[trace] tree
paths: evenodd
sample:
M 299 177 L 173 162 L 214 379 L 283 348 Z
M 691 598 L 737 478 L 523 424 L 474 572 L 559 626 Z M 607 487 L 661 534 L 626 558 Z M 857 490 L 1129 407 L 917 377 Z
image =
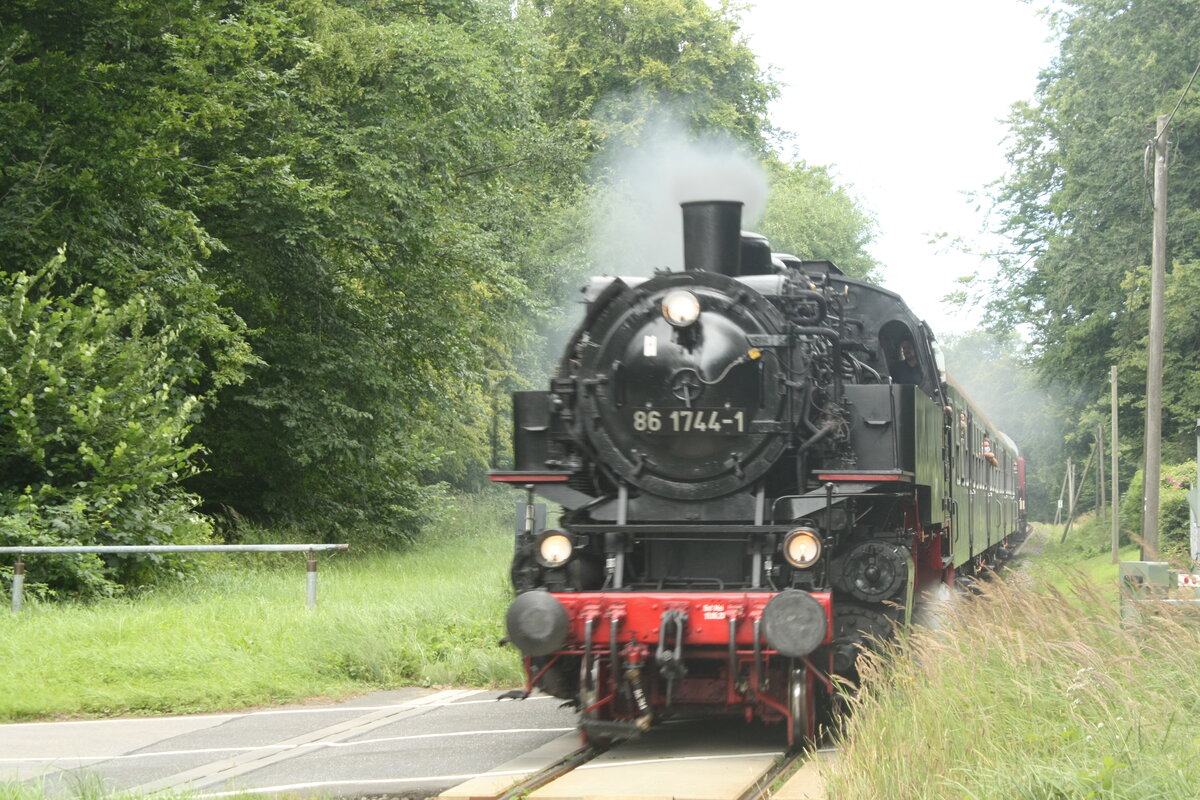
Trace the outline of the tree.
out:
M 776 93 L 775 85 L 765 77 L 748 45 L 738 36 L 736 8 L 725 1 L 715 9 L 703 0 L 522 0 L 521 9 L 538 26 L 545 41 L 542 69 L 549 79 L 541 110 L 546 119 L 570 126 L 582 140 L 594 148 L 613 136 L 631 144 L 627 131 L 637 134 L 646 118 L 666 104 L 698 131 L 721 131 L 757 151 L 765 151 L 769 127 L 766 107 Z
M 874 237 L 874 221 L 844 189 L 835 185 L 826 168 L 772 160 L 768 164 L 769 193 L 765 217 L 760 228 L 777 252 L 788 252 L 801 258 L 832 260 L 849 275 L 870 280 L 875 278 L 876 260 L 865 251 Z
M 201 391 L 239 381 L 248 358 L 241 321 L 220 305 L 217 288 L 204 270 L 204 258 L 221 245 L 199 225 L 195 211 L 175 199 L 193 193 L 197 167 L 180 154 L 175 140 L 181 130 L 210 128 L 220 123 L 221 109 L 207 97 L 188 105 L 160 87 L 170 40 L 163 30 L 167 20 L 186 15 L 191 3 L 147 3 L 118 15 L 99 4 L 34 0 L 15 0 L 0 8 L 0 151 L 0 247 L 8 271 L 36 273 L 64 243 L 72 257 L 54 273 L 61 290 L 89 284 L 105 289 L 118 301 L 140 292 L 153 324 L 174 326 L 177 332 L 170 345 L 177 363 L 193 369 L 185 378 Z
M 0 243 L 12 274 L 34 273 L 64 242 L 72 258 L 57 269 L 47 296 L 74 297 L 81 286 L 102 289 L 115 308 L 138 302 L 146 339 L 165 349 L 174 395 L 193 397 L 185 448 L 200 471 L 187 480 L 208 511 L 335 537 L 368 527 L 388 541 L 414 532 L 429 482 L 472 483 L 486 463 L 497 387 L 520 384 L 527 355 L 582 261 L 581 230 L 592 196 L 586 182 L 601 146 L 635 140 L 667 100 L 684 108 L 690 136 L 718 130 L 760 156 L 771 134 L 765 114 L 773 89 L 738 36 L 736 11 L 697 0 L 527 0 L 514 6 L 506 0 L 377 0 L 130 0 L 119 4 L 57 0 L 12 0 L 0 8 Z M 828 221 L 831 239 L 856 240 Z
M 1141 431 L 1140 410 L 1126 392 L 1144 392 L 1144 329 L 1133 323 L 1142 301 L 1133 278 L 1150 260 L 1151 213 L 1145 155 L 1157 115 L 1168 113 L 1179 103 L 1171 131 L 1170 258 L 1177 268 L 1200 258 L 1200 191 L 1195 154 L 1200 143 L 1200 93 L 1183 94 L 1197 62 L 1192 42 L 1200 36 L 1200 16 L 1190 0 L 1079 0 L 1067 3 L 1057 22 L 1061 43 L 1060 57 L 1043 72 L 1034 103 L 1016 105 L 1010 118 L 1010 176 L 996 186 L 995 207 L 1012 251 L 992 283 L 989 307 L 994 326 L 1020 325 L 1032 339 L 1035 363 L 1043 375 L 1071 386 L 1072 395 L 1062 397 L 1069 416 L 1089 425 L 1083 410 L 1106 408 L 1109 365 L 1142 363 L 1141 384 L 1135 370 L 1122 369 L 1123 431 Z M 1176 416 L 1166 418 L 1163 433 L 1168 448 L 1193 424 Z M 1188 370 L 1167 371 L 1166 396 L 1183 398 Z M 1194 304 L 1198 298 L 1185 293 L 1181 282 L 1176 302 Z M 1168 361 L 1185 352 L 1168 339 Z
M 528 175 L 541 165 L 539 122 L 531 112 L 525 78 L 490 27 L 483 9 L 467 3 L 431 20 L 401 4 L 372 14 L 330 2 L 289 7 L 293 53 L 284 65 L 252 61 L 242 68 L 269 75 L 270 85 L 245 112 L 245 119 L 205 158 L 229 163 L 230 183 L 216 187 L 199 216 L 219 240 L 237 244 L 212 259 L 239 314 L 261 332 L 254 343 L 265 364 L 249 384 L 223 392 L 221 405 L 198 430 L 213 446 L 212 470 L 195 484 L 209 500 L 291 524 L 328 530 L 362 524 L 411 533 L 424 479 L 455 444 L 479 464 L 489 405 L 482 391 L 526 334 L 518 306 L 526 288 L 514 247 L 533 200 L 539 186 Z M 223 89 L 196 87 L 208 95 Z
M 206 471 L 191 481 L 210 509 L 230 508 L 254 520 L 291 523 L 326 534 L 365 521 L 390 531 L 411 530 L 422 479 L 449 453 L 455 434 L 478 432 L 489 408 L 479 389 L 501 372 L 529 331 L 519 305 L 546 275 L 523 271 L 519 254 L 542 200 L 559 192 L 562 149 L 532 110 L 537 87 L 526 68 L 530 44 L 503 3 L 353 4 L 334 0 L 89 3 L 19 0 L 0 12 L 0 124 L 16 133 L 0 144 L 0 240 L 15 269 L 29 268 L 66 241 L 74 257 L 59 279 L 65 289 L 92 282 L 120 301 L 141 291 L 154 325 L 174 324 L 173 353 L 200 353 L 201 359 L 175 358 L 198 394 L 222 401 L 193 427 L 193 441 L 207 445 Z M 456 459 L 480 463 L 480 436 L 464 435 Z

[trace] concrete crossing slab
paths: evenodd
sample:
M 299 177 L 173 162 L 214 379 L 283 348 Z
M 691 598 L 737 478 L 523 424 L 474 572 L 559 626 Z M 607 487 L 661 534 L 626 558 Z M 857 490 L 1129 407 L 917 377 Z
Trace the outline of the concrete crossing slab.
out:
M 663 798 L 678 800 L 727 800 L 748 791 L 764 773 L 782 757 L 778 730 L 744 725 L 738 721 L 706 721 L 661 725 L 638 738 L 621 744 L 550 784 L 530 794 L 530 800 L 579 800 L 601 796 L 609 799 L 656 800 Z
M 532 751 L 499 766 L 488 773 L 464 782 L 440 794 L 438 800 L 489 800 L 503 794 L 517 782 L 550 766 L 578 750 L 580 746 L 580 736 L 576 731 L 555 739 Z
M 779 790 L 772 795 L 772 800 L 826 800 L 825 783 L 825 774 L 836 758 L 836 750 L 819 750 L 811 755 L 801 768 L 790 777 Z

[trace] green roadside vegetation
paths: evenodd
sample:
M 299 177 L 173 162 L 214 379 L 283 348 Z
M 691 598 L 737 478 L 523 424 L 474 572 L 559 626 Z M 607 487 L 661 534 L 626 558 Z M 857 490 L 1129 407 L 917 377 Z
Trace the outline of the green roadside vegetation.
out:
M 1032 576 L 1039 585 L 1051 587 L 1065 596 L 1070 596 L 1072 589 L 1081 578 L 1091 582 L 1102 596 L 1109 597 L 1115 605 L 1118 598 L 1118 563 L 1112 559 L 1111 537 L 1108 520 L 1098 520 L 1095 514 L 1087 514 L 1068 530 L 1064 524 L 1055 525 L 1045 524 L 1036 526 L 1028 547 L 1040 551 L 1022 563 L 1022 571 Z M 1136 544 L 1131 544 L 1127 534 L 1121 538 L 1118 561 L 1140 560 L 1140 550 Z
M 1194 607 L 1165 606 L 1137 622 L 1121 621 L 1116 565 L 1111 562 L 1107 524 L 1085 517 L 1061 543 L 1062 526 L 1038 526 L 1027 549 L 1040 552 L 981 588 L 979 596 L 963 596 L 944 612 L 936 629 L 915 629 L 872 661 L 839 744 L 840 752 L 828 789 L 830 798 L 1046 798 L 1195 798 L 1200 766 L 1200 742 L 1192 722 L 1200 707 L 1200 612 Z M 1138 559 L 1136 546 L 1121 549 L 1121 560 Z
M 30 602 L 19 615 L 0 613 L 0 720 L 13 721 L 62 716 L 99 716 L 210 711 L 320 698 L 340 698 L 367 691 L 408 685 L 517 687 L 522 681 L 517 651 L 498 645 L 510 591 L 506 569 L 511 553 L 511 494 L 495 491 L 453 499 L 417 543 L 402 552 L 346 553 L 319 557 L 317 609 L 310 611 L 306 606 L 304 554 L 210 555 L 185 582 L 133 596 L 87 603 Z M 29 570 L 36 575 L 37 559 L 29 558 Z
M 1121 624 L 1105 526 L 1085 517 L 1060 545 L 1062 527 L 1039 526 L 1018 569 L 953 604 L 935 630 L 915 630 L 872 662 L 843 735 L 829 798 L 1193 798 L 1200 744 L 1189 721 L 1200 709 L 1200 626 L 1194 613 L 1167 611 L 1138 625 Z M 517 686 L 521 679 L 516 651 L 498 645 L 509 592 L 506 571 L 510 546 L 511 494 L 491 492 L 450 499 L 440 519 L 403 553 L 344 553 L 321 559 L 318 609 L 305 608 L 303 560 L 294 555 L 210 558 L 187 582 L 123 598 L 86 603 L 31 603 L 21 615 L 0 614 L 0 718 L 7 721 L 79 716 L 197 712 L 328 698 L 405 685 Z M 0 800 L 28 800 L 36 791 L 0 786 Z M 1136 558 L 1136 549 L 1125 548 L 1121 558 Z

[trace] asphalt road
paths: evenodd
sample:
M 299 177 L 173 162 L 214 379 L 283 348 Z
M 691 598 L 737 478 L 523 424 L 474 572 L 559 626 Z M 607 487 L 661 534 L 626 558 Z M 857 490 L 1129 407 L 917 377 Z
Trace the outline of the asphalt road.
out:
M 193 791 L 198 797 L 218 797 L 241 791 L 355 797 L 384 795 L 427 798 L 570 734 L 575 730 L 575 715 L 553 698 L 536 695 L 524 701 L 497 701 L 498 691 L 410 689 L 368 694 L 339 704 L 294 706 L 247 712 L 171 717 L 9 724 L 0 726 L 0 781 L 23 781 L 43 787 L 49 797 L 75 796 L 84 788 L 141 793 L 173 789 Z

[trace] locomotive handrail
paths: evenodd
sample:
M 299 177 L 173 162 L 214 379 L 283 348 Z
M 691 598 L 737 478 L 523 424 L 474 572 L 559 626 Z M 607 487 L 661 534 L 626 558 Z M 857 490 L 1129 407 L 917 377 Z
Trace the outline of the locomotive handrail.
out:
M 146 553 L 244 552 L 308 552 L 306 598 L 308 608 L 315 609 L 317 600 L 317 570 L 315 552 L 320 551 L 344 551 L 350 549 L 347 543 L 321 544 L 202 545 L 143 545 L 45 546 L 21 545 L 0 547 L 0 554 L 17 554 L 17 559 L 14 568 L 12 586 L 12 612 L 19 613 L 23 606 L 23 592 L 25 572 L 24 555 L 29 554 L 107 554 Z

